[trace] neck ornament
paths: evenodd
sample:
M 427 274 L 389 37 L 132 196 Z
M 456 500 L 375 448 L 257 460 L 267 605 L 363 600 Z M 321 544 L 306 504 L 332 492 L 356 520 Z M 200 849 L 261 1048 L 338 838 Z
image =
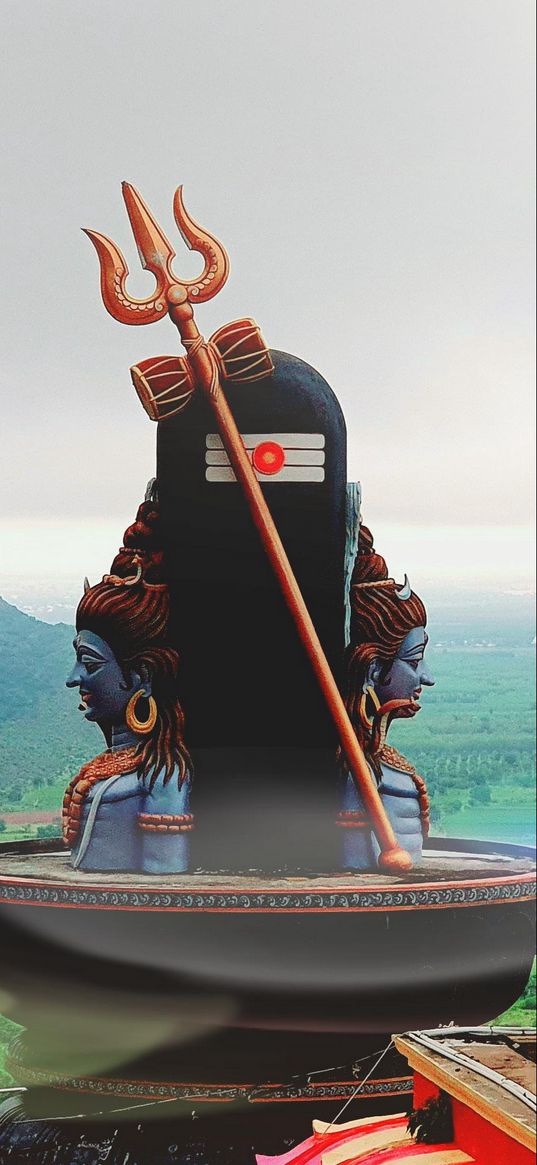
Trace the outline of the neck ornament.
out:
M 64 842 L 68 847 L 76 843 L 80 829 L 84 801 L 93 785 L 112 776 L 120 775 L 136 770 L 137 749 L 134 745 L 114 752 L 108 751 L 99 755 L 82 767 L 78 774 L 72 779 L 67 788 L 64 797 L 62 815 L 62 829 Z

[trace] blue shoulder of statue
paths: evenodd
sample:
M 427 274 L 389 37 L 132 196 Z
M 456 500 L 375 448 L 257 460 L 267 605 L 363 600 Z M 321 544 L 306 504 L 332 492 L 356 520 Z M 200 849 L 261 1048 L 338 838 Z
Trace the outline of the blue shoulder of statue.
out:
M 189 836 L 193 828 L 193 819 L 190 809 L 191 779 L 187 776 L 181 783 L 177 769 L 165 784 L 162 773 L 157 778 L 151 790 L 146 777 L 146 791 L 139 808 L 138 823 L 143 836 L 143 870 L 148 873 L 171 873 L 184 872 L 188 869 L 189 857 Z

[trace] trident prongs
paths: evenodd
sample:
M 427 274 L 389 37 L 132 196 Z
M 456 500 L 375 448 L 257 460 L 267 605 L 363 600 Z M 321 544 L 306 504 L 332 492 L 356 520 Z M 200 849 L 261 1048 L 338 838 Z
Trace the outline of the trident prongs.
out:
M 129 183 L 123 182 L 123 195 L 142 265 L 155 276 L 157 286 L 153 295 L 143 300 L 134 299 L 127 293 L 126 284 L 129 269 L 119 248 L 108 238 L 92 230 L 84 230 L 97 250 L 101 272 L 101 292 L 106 309 L 119 322 L 134 325 L 148 324 L 162 318 L 168 308 L 168 294 L 173 287 L 183 288 L 190 303 L 203 302 L 212 298 L 225 283 L 229 269 L 229 261 L 226 253 L 219 241 L 194 222 L 186 212 L 182 198 L 182 186 L 177 189 L 174 199 L 174 216 L 182 236 L 188 247 L 203 255 L 204 268 L 200 278 L 188 281 L 176 278 L 171 266 L 175 252 L 138 192 Z

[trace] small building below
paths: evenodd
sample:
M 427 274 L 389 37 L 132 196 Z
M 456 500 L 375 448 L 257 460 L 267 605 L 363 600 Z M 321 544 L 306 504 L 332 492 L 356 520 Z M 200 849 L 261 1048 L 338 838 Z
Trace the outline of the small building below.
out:
M 384 1117 L 371 1117 L 345 1123 L 313 1121 L 312 1136 L 285 1154 L 276 1157 L 257 1154 L 257 1165 L 400 1165 L 534 1165 L 536 1144 L 535 1125 L 536 1102 L 535 1030 L 487 1027 L 471 1029 L 445 1028 L 427 1032 L 411 1032 L 394 1038 L 395 1047 L 406 1058 L 413 1073 L 413 1109 L 409 1118 L 406 1114 Z

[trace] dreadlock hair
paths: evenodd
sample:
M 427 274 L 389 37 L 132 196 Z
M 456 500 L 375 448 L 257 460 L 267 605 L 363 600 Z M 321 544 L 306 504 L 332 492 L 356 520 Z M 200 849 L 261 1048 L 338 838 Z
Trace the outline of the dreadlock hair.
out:
M 381 661 L 384 676 L 388 674 L 392 664 L 405 638 L 412 629 L 426 625 L 427 617 L 423 601 L 412 591 L 408 598 L 399 597 L 397 584 L 389 577 L 386 563 L 383 557 L 374 550 L 372 532 L 366 527 L 361 525 L 357 554 L 350 585 L 351 623 L 350 642 L 347 651 L 347 709 L 361 745 L 367 750 L 368 743 L 359 714 L 360 702 L 366 684 L 367 674 L 373 661 Z
M 177 766 L 181 785 L 191 769 L 191 759 L 184 741 L 184 716 L 177 698 L 176 683 L 179 660 L 178 654 L 167 642 L 170 607 L 168 586 L 165 579 L 164 558 L 159 541 L 159 512 L 156 502 L 145 501 L 138 510 L 135 522 L 126 530 L 123 543 L 112 563 L 110 574 L 104 576 L 102 582 L 86 589 L 76 612 L 76 630 L 89 630 L 98 635 L 111 647 L 126 677 L 131 670 L 151 676 L 152 694 L 157 706 L 157 717 L 154 729 L 139 744 L 137 770 L 140 779 L 150 775 L 150 789 L 162 771 L 166 785 Z

